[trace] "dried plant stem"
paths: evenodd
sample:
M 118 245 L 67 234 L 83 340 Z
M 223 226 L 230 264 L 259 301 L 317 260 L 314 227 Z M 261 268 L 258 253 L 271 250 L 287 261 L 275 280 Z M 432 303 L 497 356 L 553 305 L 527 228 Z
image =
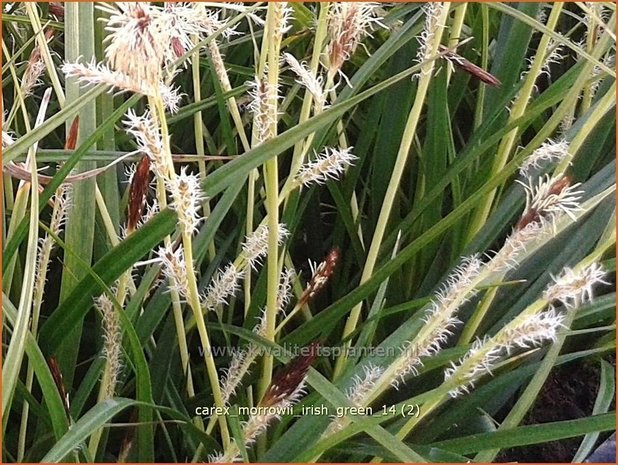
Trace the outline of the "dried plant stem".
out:
M 412 142 L 415 136 L 418 123 L 432 77 L 434 66 L 434 60 L 430 60 L 422 65 L 415 101 L 409 115 L 403 135 L 397 157 L 380 212 L 360 281 L 360 285 L 364 284 L 371 276 L 377 261 L 379 251 L 397 192 L 406 164 Z M 448 15 L 450 3 L 444 2 L 439 15 L 435 20 L 436 27 L 431 43 L 427 44 L 430 56 L 437 54 L 442 34 L 442 27 L 445 23 Z M 344 339 L 354 332 L 358 323 L 363 303 L 359 303 L 352 310 L 347 320 L 342 337 Z M 334 373 L 335 378 L 342 373 L 347 358 L 344 350 L 336 363 Z M 350 347 L 351 340 L 345 346 Z
M 551 37 L 545 33 L 541 39 L 534 59 L 523 83 L 522 87 L 511 108 L 509 122 L 521 117 L 525 112 L 534 89 L 536 81 L 544 66 Z M 478 209 L 474 212 L 467 235 L 466 242 L 470 241 L 486 221 L 497 193 L 497 190 L 493 189 L 482 201 Z M 500 172 L 504 167 L 515 145 L 519 131 L 514 129 L 502 139 L 493 162 L 492 169 L 492 173 Z M 552 9 L 547 22 L 547 27 L 553 31 L 556 27 L 563 7 L 563 3 L 552 3 Z

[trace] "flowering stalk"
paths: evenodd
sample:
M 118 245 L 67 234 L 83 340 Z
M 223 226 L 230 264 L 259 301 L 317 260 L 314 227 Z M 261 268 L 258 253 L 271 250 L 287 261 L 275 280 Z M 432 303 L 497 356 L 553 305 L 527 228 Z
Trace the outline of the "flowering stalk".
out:
M 517 347 L 525 349 L 537 346 L 548 340 L 553 343 L 546 357 L 548 366 L 536 373 L 546 371 L 539 376 L 544 380 L 553 365 L 553 358 L 548 354 L 552 352 L 557 356 L 567 334 L 557 334 L 557 330 L 561 327 L 569 328 L 574 316 L 574 310 L 585 301 L 592 299 L 592 287 L 599 283 L 604 283 L 600 267 L 594 262 L 583 266 L 584 261 L 572 270 L 567 268 L 560 276 L 553 278 L 554 282 L 547 287 L 542 298 L 533 303 L 516 318 L 498 332 L 495 336 L 476 342 L 466 356 L 446 372 L 444 388 L 449 390 L 444 394 L 440 393 L 425 404 L 419 417 L 410 419 L 398 433 L 396 437 L 405 438 L 419 421 L 430 413 L 448 397 L 457 397 L 474 386 L 474 381 L 482 374 L 490 371 L 492 365 L 505 355 L 510 357 L 510 350 Z M 558 315 L 552 306 L 552 301 L 558 301 L 567 306 L 566 314 Z M 542 383 L 536 383 L 535 390 L 541 388 Z M 515 426 L 518 422 L 510 422 L 506 425 Z
M 99 403 L 114 397 L 117 382 L 121 369 L 122 331 L 120 324 L 119 317 L 112 301 L 107 295 L 104 294 L 95 299 L 95 305 L 102 317 L 103 343 L 103 349 L 102 354 L 105 360 L 102 377 L 100 383 L 97 401 Z M 100 427 L 91 435 L 88 447 L 91 455 L 95 458 L 102 434 L 102 430 Z
M 381 377 L 383 373 L 384 369 L 370 364 L 363 367 L 363 376 L 357 375 L 353 378 L 353 386 L 346 391 L 346 396 L 353 405 L 359 407 L 364 407 L 365 400 L 377 382 Z M 327 437 L 340 431 L 345 427 L 348 422 L 344 416 L 333 420 L 324 433 L 322 437 Z
M 154 173 L 156 185 L 156 197 L 159 208 L 165 208 L 167 204 L 167 199 L 164 180 L 168 178 L 169 169 L 164 150 L 164 145 L 160 129 L 151 111 L 146 112 L 139 116 L 130 110 L 125 121 L 126 132 L 134 137 L 137 143 L 139 151 L 147 155 L 150 161 L 149 168 Z M 187 295 L 186 286 L 182 284 L 186 279 L 186 273 L 180 274 L 179 270 L 185 268 L 183 255 L 173 249 L 170 236 L 165 236 L 164 241 L 164 247 L 158 252 L 163 264 L 163 271 L 168 279 L 170 294 L 182 368 L 182 372 L 186 375 L 186 393 L 191 397 L 195 395 L 195 391 L 189 366 L 189 353 L 186 338 L 186 332 L 181 303 L 181 295 Z M 201 423 L 201 419 L 197 418 L 196 421 L 198 428 Z M 168 257 L 167 261 L 162 259 Z
M 306 305 L 324 288 L 331 278 L 340 259 L 341 253 L 339 247 L 333 247 L 328 253 L 324 260 L 317 266 L 310 263 L 312 270 L 312 275 L 310 280 L 305 289 L 302 293 L 293 309 L 288 313 L 286 317 L 279 325 L 276 329 L 276 333 L 279 333 L 294 316 L 299 311 Z
M 264 163 L 264 174 L 266 193 L 266 209 L 268 216 L 267 222 L 269 234 L 267 264 L 267 300 L 266 305 L 265 338 L 270 341 L 274 342 L 277 307 L 277 290 L 279 285 L 278 234 L 279 221 L 278 158 L 272 157 Z M 277 132 L 277 117 L 278 99 L 277 90 L 279 81 L 280 47 L 284 31 L 287 27 L 287 2 L 272 2 L 268 4 L 266 32 L 264 41 L 267 41 L 268 65 L 268 71 L 267 78 L 269 87 L 268 102 L 268 108 L 270 112 L 267 138 L 273 138 Z M 273 359 L 272 354 L 266 354 L 264 358 L 263 370 L 258 393 L 264 394 L 272 379 Z
M 473 388 L 476 381 L 486 373 L 492 374 L 491 369 L 500 360 L 511 355 L 511 351 L 515 348 L 529 349 L 537 346 L 546 341 L 556 342 L 557 331 L 562 324 L 564 317 L 556 312 L 552 307 L 548 310 L 538 313 L 517 318 L 494 336 L 483 339 L 478 339 L 473 343 L 471 348 L 458 363 L 454 363 L 444 372 L 445 380 L 452 387 L 447 394 L 454 398 L 468 392 Z
M 165 98 L 169 93 L 162 89 L 164 76 L 163 66 L 175 61 L 177 48 L 169 45 L 174 39 L 184 46 L 189 40 L 185 34 L 199 32 L 199 28 L 192 22 L 196 15 L 182 15 L 144 3 L 120 3 L 116 7 L 100 6 L 111 13 L 106 29 L 110 33 L 105 40 L 108 44 L 104 53 L 109 67 L 97 75 L 97 69 L 93 69 L 92 79 L 103 79 L 108 69 L 115 76 L 119 76 L 130 88 L 148 96 L 149 106 L 153 116 L 148 115 L 140 129 L 135 129 L 133 133 L 141 144 L 149 149 L 157 177 L 157 198 L 162 208 L 166 206 L 166 187 L 170 190 L 172 206 L 178 214 L 182 243 L 183 254 L 187 268 L 187 300 L 194 313 L 202 346 L 206 348 L 210 346 L 204 319 L 201 309 L 193 265 L 192 235 L 200 220 L 198 213 L 199 203 L 202 199 L 197 178 L 183 170 L 176 176 L 171 153 L 165 111 Z M 212 356 L 205 350 L 205 362 L 216 406 L 223 407 L 216 368 Z M 225 418 L 219 417 L 223 444 L 230 443 Z M 173 305 L 175 313 L 181 311 L 177 300 Z M 172 241 L 169 236 L 164 239 L 168 250 Z M 177 327 L 180 338 L 184 338 L 184 333 Z M 176 314 L 177 323 L 182 317 Z M 172 297 L 178 297 L 172 291 Z
M 576 220 L 575 213 L 583 211 L 578 202 L 581 198 L 582 191 L 577 191 L 579 184 L 571 185 L 568 177 L 551 178 L 547 176 L 538 178 L 536 186 L 531 179 L 527 178 L 527 184 L 521 183 L 525 187 L 526 199 L 526 207 L 511 234 L 507 237 L 503 246 L 492 258 L 488 266 L 488 271 L 492 273 L 495 281 L 499 280 L 509 271 L 517 267 L 526 251 L 528 245 L 543 236 L 548 237 L 557 233 L 556 223 L 561 218 L 567 216 L 572 222 Z M 467 323 L 459 340 L 459 346 L 469 343 L 492 303 L 498 289 L 494 288 L 487 292 Z M 536 163 L 546 157 L 535 152 L 530 159 L 524 163 L 525 172 Z
M 338 249 L 334 248 L 329 253 L 326 259 L 315 269 L 311 280 L 307 287 L 292 310 L 274 331 L 277 335 L 289 320 L 324 287 L 332 275 L 340 254 Z M 234 353 L 225 377 L 222 381 L 222 391 L 227 402 L 238 386 L 254 361 L 260 354 L 259 347 L 250 343 L 247 349 Z M 292 280 L 296 275 L 293 269 L 285 269 L 282 274 L 277 294 L 278 315 L 285 314 L 285 309 L 292 296 L 291 292 Z M 264 311 L 259 322 L 252 331 L 264 338 L 266 325 L 266 315 Z
M 426 10 L 427 17 L 425 31 L 426 40 L 424 48 L 426 52 L 422 57 L 423 61 L 415 100 L 407 121 L 394 167 L 385 195 L 361 277 L 359 285 L 363 284 L 372 276 L 377 260 L 379 251 L 397 192 L 415 134 L 434 69 L 434 60 L 426 60 L 437 53 L 443 28 L 447 18 L 450 4 L 446 3 L 430 3 Z M 360 317 L 362 306 L 362 301 L 352 309 L 348 318 L 342 335 L 344 340 L 354 332 Z M 346 360 L 345 349 L 335 365 L 334 376 L 336 377 L 342 373 Z M 345 345 L 350 346 L 351 341 Z

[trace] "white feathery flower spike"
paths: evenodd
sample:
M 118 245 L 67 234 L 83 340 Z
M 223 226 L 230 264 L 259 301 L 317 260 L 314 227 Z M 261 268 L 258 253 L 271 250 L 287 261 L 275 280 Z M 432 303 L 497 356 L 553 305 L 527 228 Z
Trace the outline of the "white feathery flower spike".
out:
M 418 38 L 419 46 L 417 53 L 416 62 L 421 63 L 429 58 L 430 50 L 430 45 L 439 29 L 440 28 L 444 27 L 444 25 L 438 24 L 438 19 L 441 15 L 445 6 L 442 2 L 429 2 L 424 5 L 425 21 L 425 25 L 423 30 Z
M 128 2 L 116 2 L 116 8 L 107 6 L 103 7 L 111 14 L 107 22 L 106 29 L 109 34 L 104 41 L 108 43 L 105 52 L 106 59 L 113 70 L 120 72 L 146 89 L 158 90 L 162 74 L 162 66 L 170 49 L 170 35 L 173 30 L 170 23 L 170 15 L 163 14 L 162 9 L 145 2 L 132 3 Z
M 285 60 L 289 65 L 292 70 L 297 76 L 296 82 L 306 88 L 311 94 L 314 100 L 314 113 L 317 114 L 323 111 L 326 107 L 326 91 L 323 87 L 323 80 L 321 76 L 315 76 L 307 66 L 305 62 L 301 63 L 290 53 L 284 53 L 283 56 Z
M 378 380 L 382 375 L 384 371 L 381 367 L 372 364 L 368 364 L 363 367 L 363 375 L 355 375 L 353 378 L 353 386 L 348 389 L 345 396 L 356 406 L 361 406 L 367 394 L 373 387 Z
M 548 232 L 548 228 L 539 222 L 532 221 L 520 228 L 515 228 L 506 239 L 503 246 L 500 249 L 491 259 L 489 266 L 496 271 L 503 271 L 512 270 L 518 267 L 520 263 L 520 257 L 526 250 L 527 245 L 533 240 Z
M 542 167 L 544 163 L 559 161 L 565 158 L 569 155 L 569 145 L 567 141 L 563 139 L 557 142 L 553 141 L 550 139 L 546 142 L 545 142 L 530 155 L 522 164 L 519 171 L 522 176 L 529 178 L 531 169 L 538 169 Z
M 242 252 L 244 257 L 252 268 L 256 269 L 261 263 L 262 258 L 266 256 L 268 248 L 268 227 L 266 224 L 262 224 L 252 233 L 246 236 L 244 243 L 242 245 Z M 281 246 L 289 235 L 290 234 L 285 225 L 286 224 L 278 224 L 278 244 Z
M 276 112 L 271 97 L 275 95 L 279 96 L 279 89 L 266 81 L 255 76 L 255 79 L 246 83 L 249 89 L 248 93 L 251 99 L 248 107 L 253 116 L 254 132 L 257 144 L 264 142 L 268 137 L 270 126 L 277 121 L 271 121 Z
M 284 34 L 289 31 L 292 25 L 291 23 L 293 19 L 293 9 L 289 6 L 288 2 L 275 2 L 275 17 L 274 21 L 275 27 L 272 32 L 275 37 L 280 37 Z
M 515 319 L 512 324 L 508 325 L 497 337 L 498 342 L 503 346 L 509 356 L 513 348 L 527 349 L 535 347 L 544 341 L 556 342 L 557 334 L 557 330 L 561 327 L 563 327 L 564 315 L 557 313 L 555 309 L 550 306 L 549 309 L 532 315 L 522 316 Z
M 187 268 L 183 250 L 180 246 L 174 251 L 170 245 L 166 247 L 160 247 L 157 252 L 157 253 L 162 264 L 162 269 L 165 276 L 169 281 L 169 288 L 177 291 L 179 295 L 186 299 L 189 293 L 188 292 Z
M 551 74 L 551 65 L 555 63 L 560 63 L 564 59 L 564 55 L 562 54 L 562 50 L 564 47 L 563 43 L 553 39 L 548 44 L 547 48 L 550 52 L 546 56 L 542 66 L 542 69 L 539 75 L 544 74 L 549 77 Z
M 353 378 L 353 384 L 346 392 L 346 396 L 354 406 L 362 407 L 366 397 L 371 391 L 384 372 L 383 368 L 371 364 L 363 366 L 363 375 L 355 375 Z M 346 417 L 339 417 L 332 421 L 323 436 L 329 436 L 341 430 L 346 424 Z
M 122 91 L 128 91 L 145 95 L 154 95 L 154 88 L 146 86 L 144 82 L 136 81 L 129 76 L 121 72 L 111 69 L 108 65 L 101 63 L 96 63 L 94 60 L 88 63 L 64 63 L 61 68 L 66 77 L 74 77 L 81 83 L 85 85 L 94 85 L 101 84 L 108 85 L 111 89 L 118 89 Z
M 296 177 L 296 181 L 300 184 L 307 186 L 313 183 L 322 184 L 329 180 L 336 180 L 345 171 L 347 167 L 352 166 L 354 161 L 358 159 L 351 151 L 353 147 L 341 149 L 326 147 L 323 152 L 317 154 L 315 159 L 302 166 L 299 171 Z
M 469 392 L 474 388 L 476 381 L 486 374 L 492 374 L 492 369 L 498 361 L 509 357 L 513 348 L 530 349 L 539 346 L 547 341 L 556 342 L 557 332 L 563 325 L 564 317 L 551 308 L 546 311 L 516 318 L 493 337 L 487 336 L 483 339 L 475 340 L 470 350 L 457 363 L 451 362 L 451 367 L 444 371 L 445 381 L 452 381 L 457 385 L 449 391 L 449 395 L 454 398 Z
M 453 329 L 462 322 L 455 316 L 460 307 L 476 294 L 473 284 L 484 265 L 478 257 L 474 255 L 463 259 L 461 264 L 453 270 L 442 287 L 437 293 L 425 313 L 424 321 L 425 325 L 414 341 L 409 341 L 402 349 L 402 355 L 397 363 L 398 365 L 390 381 L 392 386 L 397 389 L 407 376 L 412 375 L 416 376 L 423 365 L 422 359 L 437 354 L 447 342 L 449 337 L 453 334 Z
M 273 376 L 272 380 L 257 406 L 258 413 L 250 415 L 249 419 L 242 424 L 244 444 L 232 443 L 232 447 L 227 448 L 224 455 L 215 457 L 219 462 L 234 462 L 240 459 L 239 447 L 245 447 L 254 443 L 260 435 L 264 433 L 273 422 L 285 415 L 291 414 L 293 405 L 298 402 L 304 392 L 305 383 L 308 371 L 317 354 L 317 346 L 313 344 L 303 349 L 310 349 L 307 354 L 303 351 L 300 356 L 290 362 Z
M 160 94 L 165 108 L 167 110 L 172 114 L 176 114 L 179 110 L 182 99 L 186 94 L 180 92 L 180 87 L 165 86 L 162 82 L 159 87 Z
M 278 313 L 284 314 L 287 306 L 290 301 L 292 297 L 292 286 L 293 282 L 296 277 L 296 273 L 294 269 L 289 268 L 285 268 L 282 272 L 277 294 L 277 305 Z
M 566 308 L 577 306 L 584 302 L 593 300 L 593 289 L 596 284 L 610 284 L 603 280 L 606 273 L 599 263 L 593 263 L 583 268 L 574 270 L 568 267 L 564 268 L 561 274 L 555 277 L 551 276 L 554 282 L 546 288 L 543 296 L 548 302 L 557 301 L 561 302 Z
M 139 116 L 131 109 L 126 113 L 126 118 L 123 122 L 127 133 L 135 138 L 138 147 L 136 151 L 144 153 L 150 158 L 151 163 L 151 168 L 157 177 L 164 179 L 168 179 L 168 169 L 165 155 L 163 142 L 158 124 L 154 119 L 149 111 Z
M 584 192 L 576 189 L 582 184 L 578 183 L 571 185 L 570 177 L 564 176 L 552 177 L 546 175 L 539 178 L 536 185 L 529 178 L 527 184 L 517 180 L 524 187 L 526 196 L 526 207 L 523 215 L 516 228 L 523 228 L 529 223 L 535 221 L 543 222 L 548 220 L 554 225 L 557 215 L 565 214 L 574 220 L 574 212 L 580 211 L 581 207 L 579 202 Z
M 116 386 L 122 367 L 121 359 L 122 353 L 122 332 L 118 315 L 111 301 L 107 295 L 103 294 L 95 299 L 95 304 L 102 316 L 103 338 L 103 354 L 106 360 L 107 365 L 106 369 L 109 375 L 108 381 L 106 387 L 105 397 L 108 399 L 114 397 Z
M 242 271 L 241 273 L 232 262 L 226 266 L 223 272 L 219 271 L 210 284 L 205 293 L 201 298 L 201 306 L 207 311 L 214 311 L 218 305 L 224 305 L 228 303 L 228 299 L 236 293 L 240 289 L 239 284 L 243 277 Z
M 175 210 L 178 216 L 178 220 L 185 234 L 191 235 L 198 230 L 198 226 L 202 219 L 199 213 L 204 196 L 200 184 L 200 179 L 198 174 L 188 174 L 186 166 L 181 169 L 180 174 L 176 175 L 173 180 L 166 180 L 166 188 L 170 192 L 172 199 L 171 207 Z
M 238 349 L 234 350 L 230 363 L 228 368 L 224 369 L 223 374 L 220 381 L 222 398 L 225 405 L 229 405 L 230 400 L 235 393 L 243 378 L 249 371 L 249 369 L 255 360 L 258 354 L 257 348 L 252 343 L 245 349 Z

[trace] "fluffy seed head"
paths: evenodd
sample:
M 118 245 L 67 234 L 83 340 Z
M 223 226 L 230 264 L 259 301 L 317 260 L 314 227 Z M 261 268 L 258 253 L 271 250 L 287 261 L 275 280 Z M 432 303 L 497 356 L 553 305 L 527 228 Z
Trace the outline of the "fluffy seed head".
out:
M 277 293 L 277 308 L 279 313 L 285 313 L 285 310 L 292 297 L 292 284 L 296 276 L 294 269 L 286 268 L 282 272 L 280 281 Z
M 495 271 L 501 271 L 512 270 L 518 267 L 520 263 L 520 257 L 526 250 L 527 245 L 533 240 L 548 232 L 548 228 L 539 222 L 531 222 L 519 229 L 515 228 L 512 232 L 506 239 L 504 244 L 500 250 L 495 254 L 488 265 Z
M 345 171 L 347 167 L 352 166 L 357 157 L 351 153 L 352 147 L 341 149 L 326 147 L 322 153 L 316 155 L 315 159 L 301 167 L 296 177 L 297 183 L 307 186 L 313 183 L 322 184 L 329 180 L 336 180 Z
M 276 100 L 273 101 L 272 96 L 279 96 L 279 89 L 271 84 L 266 80 L 255 77 L 255 79 L 246 83 L 249 89 L 250 102 L 248 107 L 253 116 L 254 134 L 257 144 L 261 143 L 269 138 L 269 131 L 272 124 L 276 124 L 277 111 L 276 106 Z
M 168 179 L 168 170 L 165 158 L 163 143 L 159 127 L 149 111 L 139 117 L 133 110 L 129 110 L 126 116 L 124 123 L 128 134 L 135 138 L 138 147 L 137 151 L 144 153 L 150 158 L 151 164 L 151 168 L 157 177 L 164 179 Z
M 164 274 L 169 281 L 169 288 L 177 291 L 179 295 L 186 299 L 188 295 L 188 291 L 187 268 L 183 250 L 180 246 L 175 250 L 170 246 L 168 247 L 160 247 L 157 252 L 157 253 L 162 264 L 162 269 Z
M 567 307 L 577 306 L 582 303 L 593 300 L 593 289 L 596 284 L 609 284 L 603 280 L 605 273 L 600 264 L 594 263 L 577 271 L 566 266 L 561 274 L 556 277 L 552 276 L 554 282 L 544 291 L 544 299 L 550 302 L 554 301 L 558 301 Z
M 476 339 L 471 348 L 457 363 L 452 362 L 450 368 L 446 369 L 444 373 L 445 381 L 454 381 L 455 387 L 449 391 L 449 395 L 454 398 L 471 391 L 478 379 L 487 373 L 491 374 L 492 367 L 500 360 L 510 356 L 512 349 L 516 348 L 527 349 L 539 346 L 547 341 L 555 341 L 558 329 L 562 326 L 564 317 L 552 309 L 536 314 L 518 317 L 492 338 L 487 336 L 483 339 Z
M 363 376 L 355 375 L 353 379 L 353 386 L 346 391 L 346 395 L 353 404 L 359 407 L 363 405 L 363 402 L 367 394 L 382 375 L 384 371 L 381 367 L 369 364 L 363 367 Z
M 262 224 L 252 233 L 246 237 L 244 242 L 242 245 L 242 252 L 244 257 L 253 269 L 256 269 L 261 263 L 262 258 L 266 256 L 268 248 L 268 227 L 266 224 Z M 281 246 L 289 235 L 289 232 L 284 224 L 278 224 L 278 244 Z
M 176 175 L 174 179 L 166 181 L 166 188 L 170 192 L 172 199 L 171 207 L 177 212 L 179 222 L 182 228 L 184 233 L 190 235 L 197 231 L 198 226 L 202 219 L 199 214 L 204 196 L 201 190 L 199 175 L 187 173 L 187 167 L 182 167 L 180 174 Z
M 323 111 L 326 106 L 326 92 L 323 88 L 323 80 L 321 76 L 315 76 L 307 66 L 305 62 L 301 63 L 290 53 L 284 53 L 283 56 L 285 60 L 289 65 L 292 70 L 297 76 L 296 82 L 306 88 L 312 95 L 314 102 L 314 113 L 317 114 Z
M 223 375 L 220 381 L 222 398 L 224 403 L 228 405 L 231 398 L 235 393 L 237 388 L 240 384 L 244 375 L 248 373 L 250 367 L 256 359 L 258 352 L 255 346 L 251 344 L 248 348 L 241 350 L 239 349 L 234 351 L 228 368 L 224 369 Z
M 106 387 L 107 391 L 105 395 L 108 399 L 114 396 L 115 389 L 121 369 L 121 349 L 122 333 L 119 318 L 111 301 L 104 293 L 95 300 L 95 305 L 102 315 L 103 337 L 104 342 L 103 351 L 104 356 L 107 362 L 107 368 L 109 375 L 108 384 Z
M 517 318 L 500 333 L 494 338 L 506 351 L 509 356 L 512 348 L 528 349 L 537 346 L 545 341 L 556 342 L 558 328 L 563 327 L 564 315 L 557 313 L 552 306 L 548 310 L 538 313 Z
M 201 300 L 201 304 L 204 309 L 208 311 L 214 311 L 218 305 L 224 305 L 228 303 L 228 299 L 236 293 L 239 289 L 239 284 L 243 277 L 243 275 L 232 262 L 226 266 L 223 272 L 219 271 L 210 284 Z
M 453 335 L 453 329 L 462 322 L 456 317 L 457 312 L 462 305 L 475 295 L 474 281 L 483 267 L 483 263 L 476 255 L 462 259 L 461 264 L 454 269 L 440 289 L 425 312 L 424 321 L 425 325 L 413 341 L 408 341 L 401 349 L 402 354 L 397 362 L 397 368 L 394 372 L 393 377 L 390 381 L 392 386 L 398 389 L 400 383 L 405 381 L 406 377 L 418 375 L 420 369 L 423 365 L 423 359 L 434 355 L 441 351 L 443 346 L 448 342 L 448 338 Z
M 382 368 L 371 364 L 363 366 L 363 375 L 355 375 L 353 378 L 353 384 L 346 392 L 346 396 L 354 406 L 362 407 L 366 397 L 372 390 L 376 383 L 382 375 L 384 371 Z M 331 422 L 324 436 L 328 436 L 339 431 L 345 426 L 346 422 L 345 417 L 337 417 Z
M 417 54 L 417 62 L 421 63 L 430 57 L 430 45 L 435 36 L 444 25 L 438 24 L 439 19 L 442 14 L 444 7 L 443 3 L 439 2 L 430 2 L 425 4 L 424 8 L 425 16 L 425 25 L 423 30 L 418 38 L 419 46 Z
M 274 18 L 273 22 L 275 26 L 273 31 L 271 31 L 276 41 L 280 41 L 280 39 L 291 27 L 291 22 L 293 18 L 293 12 L 292 8 L 288 4 L 288 2 L 274 2 L 273 6 L 274 8 Z
M 21 83 L 21 87 L 24 97 L 31 95 L 35 87 L 41 83 L 40 78 L 45 70 L 45 63 L 42 58 L 39 46 L 37 45 L 33 50 L 28 61 Z M 45 39 L 47 43 L 53 38 L 54 34 L 53 29 L 47 29 L 45 32 Z
M 146 3 L 117 2 L 117 8 L 110 8 L 111 15 L 107 23 L 106 29 L 109 33 L 105 40 L 108 44 L 105 51 L 106 58 L 112 69 L 125 75 L 142 87 L 156 91 L 161 81 L 161 73 L 166 55 L 169 49 L 171 28 L 169 15 L 162 14 L 161 9 Z

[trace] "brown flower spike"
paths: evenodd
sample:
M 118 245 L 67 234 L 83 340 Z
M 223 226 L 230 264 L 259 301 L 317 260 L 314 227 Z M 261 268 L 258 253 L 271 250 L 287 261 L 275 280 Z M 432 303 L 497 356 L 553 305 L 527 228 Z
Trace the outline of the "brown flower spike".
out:
M 327 283 L 334 272 L 340 258 L 340 249 L 337 247 L 333 247 L 325 258 L 314 271 L 312 278 L 307 287 L 301 296 L 298 305 L 304 305 L 316 295 Z
M 259 406 L 264 408 L 280 406 L 283 403 L 294 402 L 301 393 L 304 382 L 309 369 L 312 363 L 318 354 L 319 343 L 315 341 L 308 346 L 302 348 L 300 355 L 290 362 L 274 376 L 265 394 L 260 402 Z
M 440 49 L 441 55 L 451 63 L 460 69 L 475 77 L 485 84 L 493 87 L 497 87 L 501 85 L 501 82 L 494 76 L 480 67 L 474 64 L 441 44 Z
M 150 182 L 150 160 L 148 156 L 144 156 L 138 164 L 130 185 L 129 192 L 127 230 L 129 234 L 135 231 L 138 223 L 142 216 L 143 211 Z

